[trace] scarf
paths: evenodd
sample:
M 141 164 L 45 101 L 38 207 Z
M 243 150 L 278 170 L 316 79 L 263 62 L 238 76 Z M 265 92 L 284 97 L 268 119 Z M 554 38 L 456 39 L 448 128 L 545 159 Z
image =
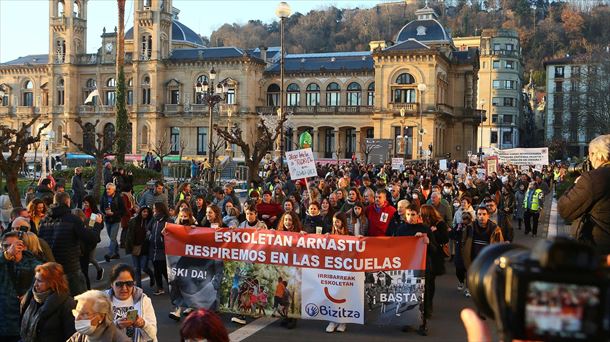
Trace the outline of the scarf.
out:
M 34 289 L 33 288 L 32 292 L 34 300 L 39 304 L 43 304 L 52 292 L 50 289 L 46 291 L 42 292 L 38 292 Z

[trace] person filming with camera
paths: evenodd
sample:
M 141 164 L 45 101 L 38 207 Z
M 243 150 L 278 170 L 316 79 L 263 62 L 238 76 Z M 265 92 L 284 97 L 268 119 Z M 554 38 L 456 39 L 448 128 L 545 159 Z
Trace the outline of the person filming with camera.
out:
M 576 229 L 575 233 L 578 240 L 592 244 L 598 252 L 605 255 L 610 253 L 610 135 L 602 135 L 590 141 L 588 158 L 591 168 L 588 172 L 584 166 L 583 172 L 575 181 L 574 185 L 568 189 L 558 201 L 558 210 L 561 217 L 572 222 Z

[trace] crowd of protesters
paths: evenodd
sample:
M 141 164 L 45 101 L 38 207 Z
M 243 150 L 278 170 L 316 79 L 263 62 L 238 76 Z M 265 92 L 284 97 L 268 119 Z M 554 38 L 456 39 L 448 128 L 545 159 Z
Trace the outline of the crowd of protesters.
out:
M 544 199 L 554 182 L 560 182 L 565 174 L 565 166 L 551 166 L 539 171 L 505 166 L 489 174 L 482 174 L 475 164 L 460 169 L 457 161 L 449 162 L 446 170 L 440 170 L 438 164 L 411 164 L 394 171 L 389 164 L 372 165 L 353 161 L 349 163 L 318 165 L 318 178 L 292 181 L 286 169 L 282 170 L 272 161 L 264 166 L 260 183 L 252 183 L 240 200 L 235 191 L 235 184 L 229 183 L 213 189 L 210 198 L 194 194 L 191 183 L 182 183 L 172 199 L 162 181 L 158 181 L 136 200 L 133 193 L 133 177 L 120 168 L 113 169 L 109 161 L 104 165 L 103 176 L 105 191 L 99 203 L 86 193 L 81 169 L 76 167 L 70 194 L 51 177 L 45 178 L 28 197 L 26 208 L 14 208 L 3 222 L 3 256 L 0 260 L 0 300 L 7 308 L 0 313 L 0 341 L 37 341 L 43 336 L 60 336 L 75 341 L 93 341 L 100 336 L 111 336 L 112 341 L 147 341 L 156 339 L 156 319 L 151 299 L 142 291 L 142 273 L 146 273 L 154 295 L 163 295 L 168 280 L 163 228 L 169 222 L 196 227 L 256 228 L 308 233 L 366 236 L 423 236 L 428 246 L 422 321 L 415 331 L 425 336 L 434 308 L 435 278 L 445 273 L 445 263 L 455 263 L 458 290 L 470 297 L 464 279 L 471 262 L 487 244 L 513 241 L 515 228 L 536 237 Z M 104 278 L 104 271 L 95 259 L 95 251 L 103 229 L 111 240 L 105 258 L 107 262 L 121 258 L 121 252 L 131 256 L 132 266 L 118 264 L 110 275 L 111 289 L 104 292 L 90 290 L 89 265 L 93 263 L 98 281 Z M 191 312 L 203 316 L 212 314 L 183 307 L 169 294 L 175 306 L 168 316 L 177 321 Z M 346 325 L 330 322 L 325 331 L 346 331 Z M 57 315 L 51 320 L 40 320 L 50 314 Z M 53 305 L 42 306 L 48 299 Z

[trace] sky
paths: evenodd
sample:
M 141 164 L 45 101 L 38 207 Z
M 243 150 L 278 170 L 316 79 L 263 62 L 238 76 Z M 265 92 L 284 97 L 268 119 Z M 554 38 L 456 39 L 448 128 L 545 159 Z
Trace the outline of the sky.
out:
M 49 0 L 0 0 L 0 63 L 10 61 L 22 56 L 33 54 L 47 54 L 49 41 L 48 31 L 49 15 Z M 172 5 L 180 10 L 179 21 L 200 34 L 209 37 L 214 30 L 226 23 L 245 23 L 249 20 L 256 19 L 266 22 L 276 21 L 275 10 L 280 1 L 272 0 L 245 1 L 229 0 L 174 0 Z M 101 44 L 101 36 L 103 27 L 112 32 L 117 24 L 116 0 L 89 0 L 88 5 L 87 32 L 87 53 L 95 53 Z M 389 0 L 336 0 L 332 1 L 314 0 L 293 0 L 288 2 L 294 12 L 306 13 L 311 10 L 332 6 L 340 8 L 368 8 Z M 127 0 L 125 17 L 126 21 L 126 32 L 133 24 L 133 0 Z

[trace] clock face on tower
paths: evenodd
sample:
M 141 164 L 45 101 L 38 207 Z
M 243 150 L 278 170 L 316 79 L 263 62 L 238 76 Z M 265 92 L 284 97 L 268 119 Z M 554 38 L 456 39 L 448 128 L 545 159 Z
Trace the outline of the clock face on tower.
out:
M 110 43 L 106 43 L 105 48 L 108 53 L 111 53 L 113 49 L 113 44 L 109 42 Z

